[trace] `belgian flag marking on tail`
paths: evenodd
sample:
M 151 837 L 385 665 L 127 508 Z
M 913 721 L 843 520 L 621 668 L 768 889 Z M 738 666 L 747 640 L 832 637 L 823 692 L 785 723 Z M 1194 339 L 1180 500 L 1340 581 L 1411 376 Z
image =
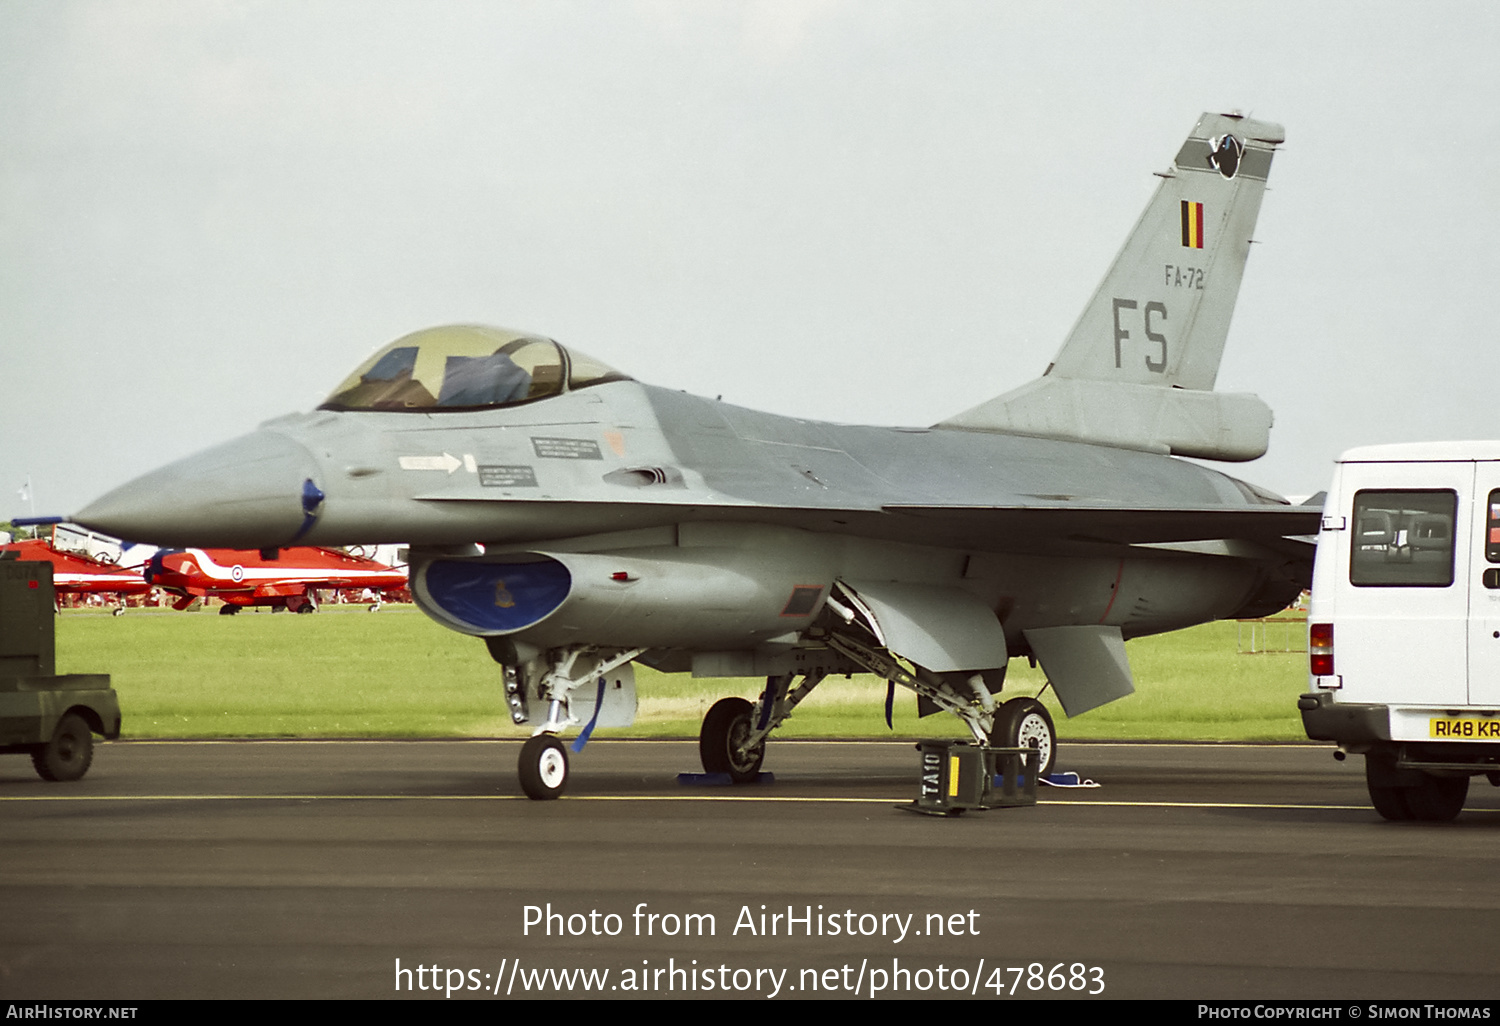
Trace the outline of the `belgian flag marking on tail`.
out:
M 1183 247 L 1198 249 L 1202 249 L 1204 244 L 1204 216 L 1202 203 L 1183 200 L 1181 204 L 1181 243 Z

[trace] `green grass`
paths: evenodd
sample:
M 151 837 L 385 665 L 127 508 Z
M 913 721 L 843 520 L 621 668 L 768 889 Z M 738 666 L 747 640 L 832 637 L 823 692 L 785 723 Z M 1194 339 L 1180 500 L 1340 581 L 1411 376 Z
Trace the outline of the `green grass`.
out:
M 126 737 L 524 737 L 503 709 L 499 670 L 478 641 L 446 631 L 409 606 L 387 606 L 373 615 L 358 606 L 330 607 L 310 616 L 247 610 L 232 618 L 205 612 L 132 609 L 123 616 L 67 609 L 58 622 L 58 672 L 109 672 L 120 696 Z M 1304 740 L 1295 698 L 1307 687 L 1305 654 L 1238 655 L 1235 623 L 1217 623 L 1127 644 L 1137 683 L 1137 694 L 1066 722 L 1050 692 L 1044 696 L 1065 738 L 1076 739 Z M 629 730 L 599 731 L 597 736 L 696 737 L 703 714 L 716 699 L 733 693 L 754 699 L 762 681 L 695 679 L 637 668 L 640 715 Z M 883 714 L 885 684 L 872 677 L 825 680 L 778 732 L 783 737 L 889 737 Z M 961 725 L 952 716 L 915 717 L 915 696 L 898 688 L 894 713 L 895 736 L 963 736 Z M 1035 694 L 1045 681 L 1040 673 L 1013 659 L 1004 697 Z M 1300 647 L 1300 634 L 1294 626 L 1290 638 Z

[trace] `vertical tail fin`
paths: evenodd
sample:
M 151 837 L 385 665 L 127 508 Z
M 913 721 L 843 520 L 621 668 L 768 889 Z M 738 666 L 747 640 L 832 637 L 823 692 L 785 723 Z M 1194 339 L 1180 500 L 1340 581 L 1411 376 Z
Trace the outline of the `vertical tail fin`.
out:
M 1281 126 L 1233 115 L 1204 114 L 1180 149 L 1171 168 L 1043 378 L 946 421 L 938 427 L 1031 434 L 1230 460 L 1254 459 L 1266 450 L 1271 412 L 1255 396 L 1212 394 L 1275 147 L 1285 139 Z
M 1285 139 L 1281 126 L 1229 115 L 1203 115 L 1181 148 L 1158 190 L 1047 372 L 1060 377 L 1169 386 L 1206 390 L 1213 388 L 1276 145 Z

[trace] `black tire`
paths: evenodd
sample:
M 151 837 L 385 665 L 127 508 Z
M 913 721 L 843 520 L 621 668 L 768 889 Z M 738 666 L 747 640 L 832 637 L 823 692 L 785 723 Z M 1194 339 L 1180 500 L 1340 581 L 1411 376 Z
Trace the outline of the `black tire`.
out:
M 1043 777 L 1050 775 L 1054 767 L 1057 748 L 1057 736 L 1050 714 L 1039 701 L 1029 698 L 1016 698 L 1004 703 L 996 714 L 995 726 L 990 738 L 994 747 L 1034 747 L 1040 750 L 1038 776 Z
M 230 616 L 235 615 L 239 612 L 240 606 L 229 604 L 224 604 L 219 609 L 219 615 L 224 616 Z
M 1367 783 L 1367 788 L 1373 808 L 1386 820 L 1398 822 L 1412 819 L 1413 817 L 1406 800 L 1406 788 L 1382 786 Z
M 521 750 L 518 766 L 519 779 L 523 790 L 527 796 L 535 800 L 550 800 L 558 798 L 563 792 L 566 786 L 568 772 L 568 759 L 565 746 L 554 735 L 540 734 L 527 740 Z
M 1406 789 L 1405 800 L 1413 819 L 1430 822 L 1449 822 L 1456 818 L 1462 809 L 1466 799 L 1469 783 L 1469 776 L 1443 777 L 1424 774 L 1420 785 Z
M 1414 816 L 1407 803 L 1407 792 L 1412 789 L 1384 782 L 1394 778 L 1395 770 L 1394 759 L 1389 756 L 1382 756 L 1372 753 L 1365 756 L 1367 788 L 1373 806 L 1382 818 L 1395 822 L 1411 820 Z
M 59 782 L 78 780 L 85 775 L 91 764 L 93 748 L 92 733 L 87 723 L 78 714 L 68 713 L 60 719 L 50 741 L 34 748 L 31 754 L 34 767 L 42 779 Z
M 736 747 L 751 732 L 754 706 L 743 698 L 723 698 L 710 708 L 704 719 L 700 733 L 700 756 L 704 770 L 709 773 L 727 773 L 735 783 L 751 782 L 758 778 L 765 751 L 764 739 L 751 750 L 742 754 L 736 751 Z

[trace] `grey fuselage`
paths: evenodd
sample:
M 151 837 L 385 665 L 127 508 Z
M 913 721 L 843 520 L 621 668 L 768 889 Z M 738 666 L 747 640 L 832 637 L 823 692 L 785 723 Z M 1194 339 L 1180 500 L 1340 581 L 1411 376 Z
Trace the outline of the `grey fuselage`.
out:
M 88 527 L 159 545 L 254 548 L 392 542 L 411 545 L 413 567 L 442 555 L 525 553 L 604 553 L 632 562 L 616 583 L 635 589 L 612 614 L 560 615 L 502 633 L 543 649 L 575 642 L 686 652 L 750 649 L 810 625 L 835 581 L 886 581 L 959 588 L 978 598 L 1001 620 L 1010 655 L 1024 654 L 1026 629 L 1073 625 L 1114 625 L 1128 638 L 1235 615 L 1261 615 L 1284 607 L 1304 586 L 1308 560 L 1282 540 L 1309 516 L 1224 474 L 1169 456 L 1085 443 L 963 430 L 844 426 L 770 415 L 625 379 L 503 409 L 430 412 L 316 411 L 271 421 L 251 435 L 171 465 L 104 496 L 76 518 Z M 711 584 L 666 575 L 657 598 L 639 571 L 685 564 L 733 572 Z M 816 607 L 788 616 L 788 587 L 822 588 Z M 436 616 L 445 625 L 474 634 L 500 633 Z

